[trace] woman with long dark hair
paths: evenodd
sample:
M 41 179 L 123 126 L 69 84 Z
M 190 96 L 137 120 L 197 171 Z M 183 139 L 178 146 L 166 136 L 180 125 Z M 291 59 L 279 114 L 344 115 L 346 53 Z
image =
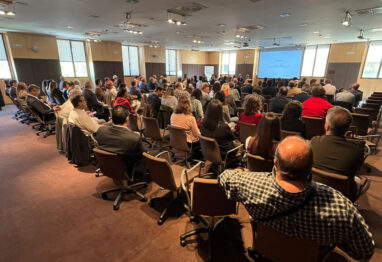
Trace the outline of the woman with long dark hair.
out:
M 122 105 L 129 109 L 130 113 L 132 114 L 136 114 L 136 113 L 133 109 L 130 101 L 128 98 L 128 93 L 126 87 L 120 87 L 120 88 L 118 92 L 114 103 L 114 107 L 120 105 Z
M 286 105 L 284 109 L 283 114 L 280 120 L 281 124 L 281 129 L 283 130 L 296 132 L 300 132 L 304 138 L 305 132 L 305 126 L 304 121 L 303 123 L 301 119 L 302 113 L 302 103 L 298 101 L 294 100 L 292 100 Z
M 224 160 L 224 158 L 228 151 L 234 148 L 234 143 L 235 137 L 230 127 L 224 122 L 223 117 L 223 105 L 218 99 L 214 99 L 208 104 L 205 116 L 202 123 L 200 127 L 201 134 L 207 137 L 214 138 L 217 142 L 219 146 L 222 156 Z
M 197 89 L 194 89 L 191 95 L 191 102 L 192 112 L 197 122 L 198 122 L 205 117 L 204 116 L 202 104 L 202 92 L 201 90 L 196 88 Z
M 273 159 L 277 145 L 277 141 L 280 141 L 280 120 L 275 114 L 271 113 L 266 113 L 261 119 L 257 128 L 256 136 L 247 138 L 246 144 L 246 148 L 248 152 L 254 155 L 258 155 L 266 159 Z

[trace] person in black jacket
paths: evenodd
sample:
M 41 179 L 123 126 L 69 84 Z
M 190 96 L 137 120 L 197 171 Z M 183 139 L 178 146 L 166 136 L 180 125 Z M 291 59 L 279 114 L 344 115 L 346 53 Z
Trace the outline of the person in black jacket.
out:
M 139 135 L 132 131 L 127 127 L 128 125 L 129 110 L 123 106 L 115 106 L 112 111 L 112 124 L 103 126 L 99 128 L 95 135 L 95 139 L 97 140 L 99 148 L 105 151 L 117 154 L 121 156 L 126 166 L 126 170 L 130 176 L 135 166 L 135 173 L 144 172 L 143 158 L 142 154 L 145 150 L 143 146 L 142 141 Z
M 83 92 L 83 95 L 87 103 L 87 106 L 90 111 L 98 113 L 95 116 L 99 119 L 103 119 L 107 122 L 109 119 L 110 114 L 108 109 L 107 106 L 104 106 L 103 103 L 99 102 L 97 98 L 95 93 L 93 91 L 93 87 L 90 81 L 86 81 L 84 85 L 85 88 Z
M 278 113 L 282 113 L 282 110 L 283 112 L 285 105 L 289 103 L 290 99 L 287 98 L 287 95 L 288 91 L 287 87 L 284 86 L 280 88 L 279 95 L 271 99 L 270 104 L 270 112 Z
M 262 91 L 262 95 L 268 95 L 272 97 L 275 97 L 277 93 L 277 89 L 274 85 L 273 81 L 271 79 L 266 81 L 264 78 L 263 87 L 264 87 Z
M 148 104 L 150 104 L 152 108 L 153 113 L 153 117 L 156 118 L 158 115 L 159 110 L 161 105 L 161 101 L 160 97 L 162 96 L 164 92 L 162 87 L 158 86 L 155 90 L 154 92 L 150 93 L 150 95 L 148 97 Z
M 52 107 L 45 103 L 39 100 L 38 96 L 40 92 L 40 87 L 36 86 L 38 85 L 31 84 L 28 88 L 28 94 L 26 99 L 27 103 L 27 105 L 33 109 L 44 121 L 48 121 L 56 119 L 55 118 L 54 110 Z
M 16 91 L 17 81 L 15 80 L 10 80 L 9 83 L 9 85 L 6 85 L 5 92 L 8 97 L 13 101 L 17 98 L 17 89 Z
M 65 103 L 65 99 L 62 92 L 60 91 L 58 87 L 57 82 L 53 81 L 52 81 L 49 86 L 50 90 L 51 97 L 52 101 L 53 102 L 57 105 L 63 105 L 61 104 Z
M 302 137 L 306 136 L 305 135 L 305 126 L 304 121 L 303 123 L 301 119 L 302 111 L 302 106 L 301 102 L 297 101 L 290 101 L 285 107 L 283 113 L 283 115 L 280 120 L 282 130 L 297 132 L 300 132 Z
M 211 138 L 214 138 L 217 142 L 219 146 L 221 155 L 223 160 L 228 151 L 234 148 L 234 143 L 235 137 L 232 131 L 228 125 L 224 122 L 223 117 L 223 105 L 218 99 L 214 99 L 208 104 L 205 116 L 202 123 L 200 127 L 201 135 Z
M 243 86 L 241 92 L 242 90 L 242 93 L 252 94 L 253 92 L 252 80 L 250 78 L 248 81 L 248 84 L 246 84 Z

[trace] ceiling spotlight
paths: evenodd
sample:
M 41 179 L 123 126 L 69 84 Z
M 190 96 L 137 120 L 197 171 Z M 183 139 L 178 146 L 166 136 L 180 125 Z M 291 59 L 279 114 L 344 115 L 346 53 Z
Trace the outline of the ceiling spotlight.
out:
M 138 34 L 143 34 L 142 30 L 141 32 L 140 30 Z
M 183 21 L 180 23 L 183 25 L 187 25 L 187 23 Z
M 181 21 L 176 21 L 176 25 L 178 25 L 178 26 L 182 24 Z
M 284 13 L 279 15 L 281 16 L 279 17 L 284 18 L 288 17 L 291 15 L 288 13 Z
M 346 27 L 350 27 L 351 25 L 351 21 L 352 17 L 349 11 L 346 11 L 345 16 L 345 18 L 343 22 L 342 21 L 342 25 Z
M 317 31 L 312 32 L 315 34 L 319 34 L 321 32 Z
M 237 33 L 236 38 L 240 38 L 240 35 L 238 34 Z
M 168 24 L 169 23 L 171 24 L 175 22 L 170 18 L 168 20 Z
M 0 10 L 0 15 L 5 15 L 5 11 L 4 10 Z
M 5 14 L 9 16 L 15 16 L 15 13 L 12 11 L 6 11 Z

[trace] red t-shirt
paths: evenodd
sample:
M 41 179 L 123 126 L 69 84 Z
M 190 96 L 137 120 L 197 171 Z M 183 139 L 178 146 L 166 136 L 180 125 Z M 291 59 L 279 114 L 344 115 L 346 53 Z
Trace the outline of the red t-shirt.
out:
M 235 127 L 235 130 L 238 131 L 240 130 L 239 122 L 244 122 L 252 124 L 258 125 L 259 122 L 263 115 L 264 114 L 259 113 L 255 113 L 255 114 L 248 116 L 244 114 L 246 113 L 241 113 L 239 117 L 239 119 Z
M 302 116 L 325 118 L 328 110 L 333 106 L 330 103 L 324 99 L 317 97 L 311 97 L 302 104 L 303 108 Z
M 137 113 L 132 109 L 132 106 L 129 100 L 121 97 L 117 97 L 114 104 L 114 107 L 120 105 L 124 106 L 128 108 L 130 113 L 133 114 Z

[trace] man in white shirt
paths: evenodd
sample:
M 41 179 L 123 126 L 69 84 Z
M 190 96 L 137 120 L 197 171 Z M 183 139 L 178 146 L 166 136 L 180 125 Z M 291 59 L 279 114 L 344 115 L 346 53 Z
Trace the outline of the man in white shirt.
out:
M 84 110 L 86 107 L 86 102 L 85 98 L 81 95 L 78 95 L 71 99 L 71 103 L 73 104 L 73 110 L 69 113 L 68 122 L 73 124 L 80 128 L 83 133 L 87 136 L 88 136 L 93 133 L 97 132 L 100 126 L 97 121 L 98 120 L 94 117 L 90 117 L 88 113 Z
M 328 95 L 332 95 L 334 96 L 336 92 L 336 87 L 333 85 L 332 84 L 331 80 L 327 79 L 325 80 L 325 84 L 323 88 L 325 89 L 325 94 Z
M 355 101 L 355 97 L 354 94 L 353 94 L 349 91 L 343 88 L 342 87 L 339 91 L 339 93 L 337 93 L 335 97 L 335 101 L 339 101 L 346 102 L 352 105 L 352 107 Z
M 81 96 L 82 92 L 74 89 L 70 91 L 69 98 L 65 103 L 60 106 L 56 106 L 55 109 L 56 113 L 57 111 L 57 116 L 63 118 L 63 125 L 66 124 L 67 124 L 68 120 L 69 114 L 74 108 L 72 103 L 71 100 L 72 99 L 77 96 Z

